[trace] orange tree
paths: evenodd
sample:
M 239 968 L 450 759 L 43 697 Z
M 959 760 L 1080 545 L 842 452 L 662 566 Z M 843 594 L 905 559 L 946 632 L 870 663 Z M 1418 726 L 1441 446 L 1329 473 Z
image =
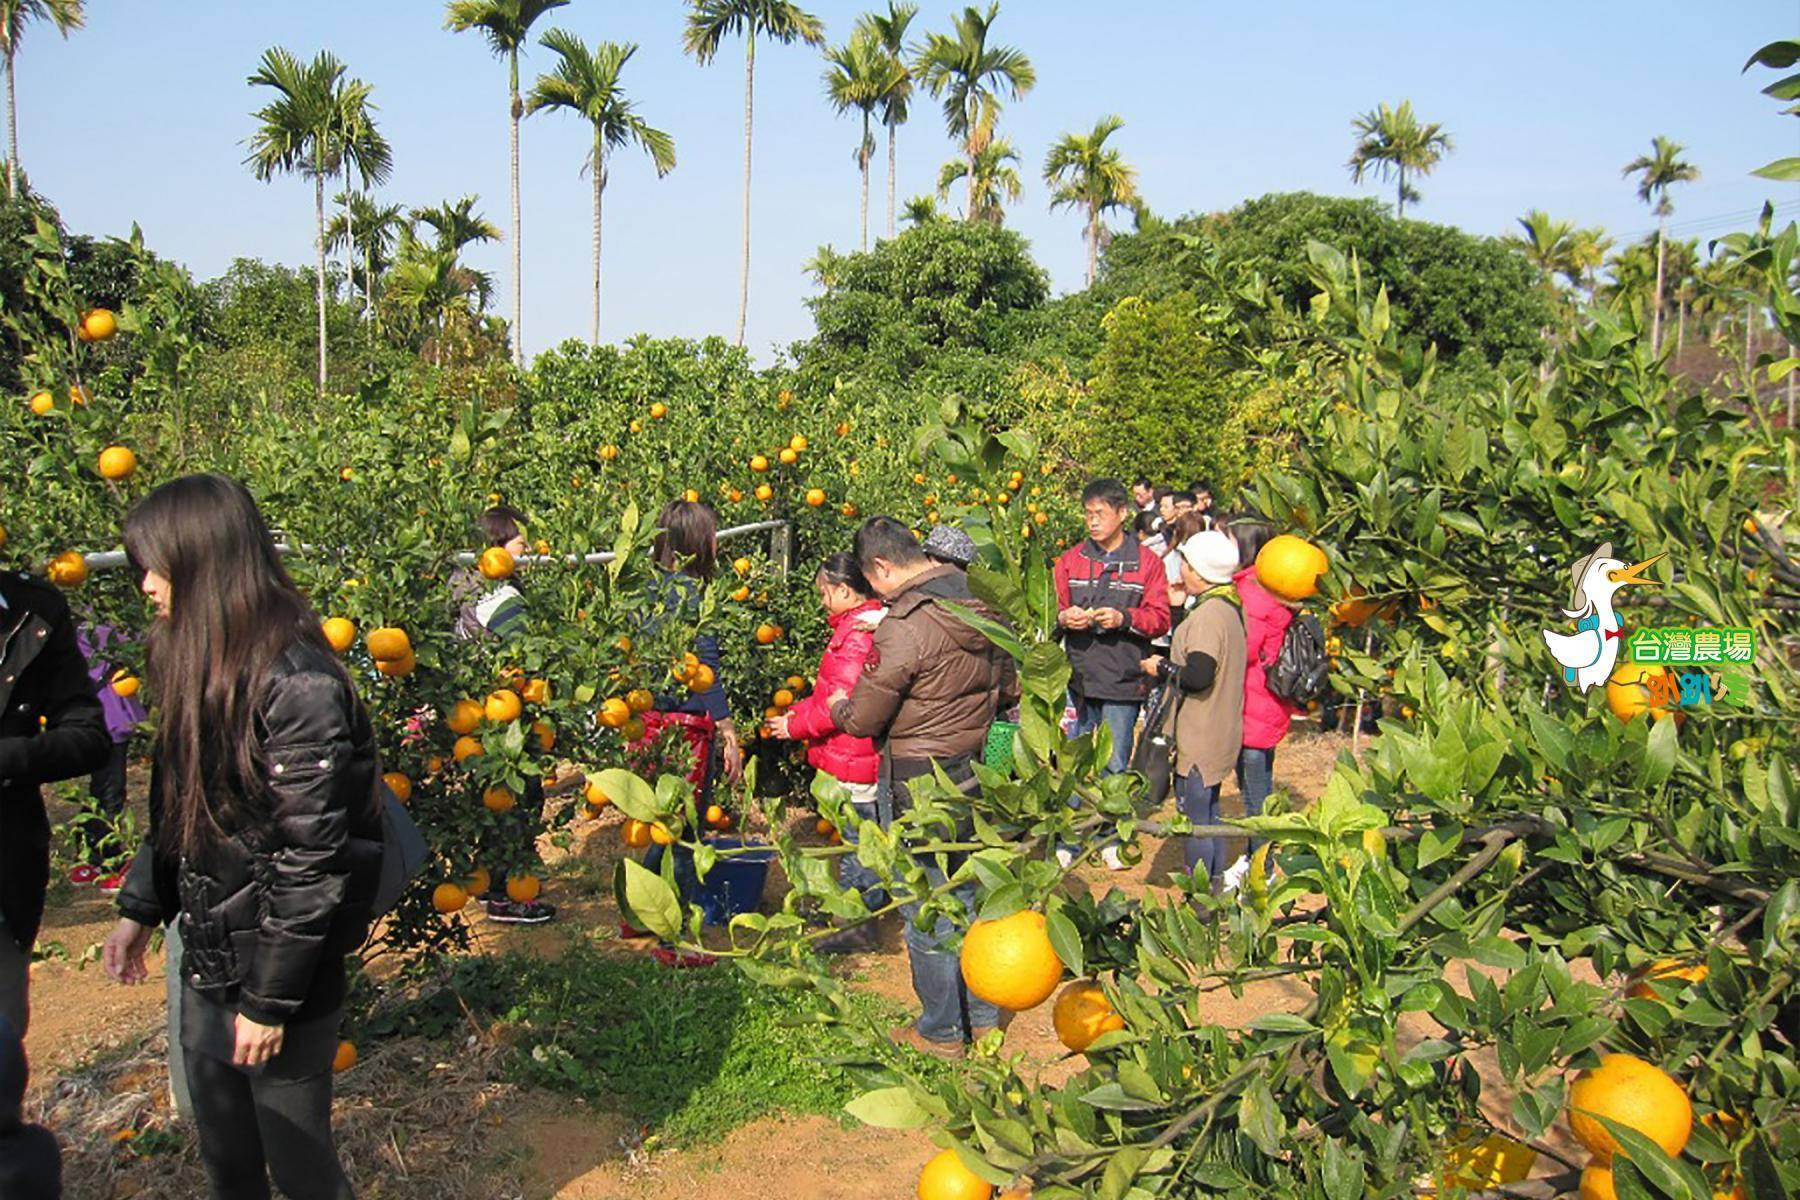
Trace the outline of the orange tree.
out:
M 889 831 L 863 824 L 828 788 L 817 799 L 854 845 L 779 844 L 792 889 L 780 913 L 736 917 L 732 950 L 757 979 L 811 989 L 862 1043 L 873 1086 L 850 1110 L 873 1125 L 931 1127 L 945 1151 L 922 1176 L 921 1195 L 982 1195 L 1011 1186 L 1041 1197 L 1238 1195 L 1314 1197 L 1572 1189 L 1582 1168 L 1624 1197 L 1787 1196 L 1798 1181 L 1795 942 L 1800 911 L 1795 820 L 1791 542 L 1760 510 L 1794 475 L 1793 435 L 1748 420 L 1741 403 L 1687 392 L 1649 358 L 1632 315 L 1602 311 L 1564 340 L 1545 385 L 1525 380 L 1444 403 L 1433 395 L 1434 355 L 1396 343 L 1384 291 L 1367 294 L 1354 259 L 1313 247 L 1322 374 L 1336 379 L 1288 467 L 1258 481 L 1261 505 L 1329 552 L 1324 599 L 1396 599 L 1378 647 L 1347 651 L 1342 686 L 1388 687 L 1406 704 L 1364 758 L 1341 760 L 1316 805 L 1233 823 L 1273 841 L 1239 891 L 1214 897 L 1203 878 L 1139 899 L 1067 888 L 1054 846 L 1193 829 L 1145 810 L 1135 777 L 1100 777 L 1105 733 L 1068 739 L 1059 728 L 1069 666 L 1054 640 L 1055 595 L 1017 509 L 988 500 L 1036 457 L 1030 440 L 944 423 L 920 435 L 938 466 L 977 483 L 984 499 L 969 513 L 985 555 L 970 579 L 1009 623 L 979 625 L 1019 660 L 1024 692 L 1010 770 L 983 769 L 973 798 L 938 780 Z M 1075 1075 L 1048 1086 L 991 1036 L 957 1078 L 921 1074 L 848 1015 L 844 987 L 809 954 L 819 912 L 849 922 L 875 915 L 832 880 L 831 860 L 851 853 L 880 873 L 894 898 L 963 919 L 918 864 L 932 855 L 978 889 L 979 921 L 1041 911 L 1041 930 L 1003 939 L 1017 968 L 963 958 L 966 978 L 1035 974 L 1048 954 L 1097 986 L 1120 1026 L 1087 1041 Z M 1570 564 L 1606 539 L 1671 556 L 1656 605 L 1628 613 L 1634 624 L 1744 625 L 1758 636 L 1748 695 L 1678 720 L 1616 720 L 1598 695 L 1569 695 L 1537 632 L 1560 624 Z M 621 865 L 621 903 L 667 938 L 699 933 L 671 878 Z M 1650 1065 L 1669 1099 L 1646 1117 L 1600 1081 L 1572 1101 L 1570 1076 L 1624 1052 Z M 1198 997 L 1275 978 L 1305 989 L 1305 1001 L 1232 1028 L 1208 1021 Z M 679 789 L 618 776 L 621 801 L 641 820 L 667 819 L 688 802 Z M 1569 1117 L 1593 1163 L 1545 1138 Z

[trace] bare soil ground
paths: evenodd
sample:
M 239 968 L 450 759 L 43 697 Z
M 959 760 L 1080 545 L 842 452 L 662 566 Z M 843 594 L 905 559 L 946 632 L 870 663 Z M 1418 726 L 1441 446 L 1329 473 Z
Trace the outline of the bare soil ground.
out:
M 468 1197 L 478 1200 L 659 1200 L 664 1197 L 766 1195 L 827 1200 L 909 1195 L 914 1172 L 931 1151 L 926 1135 L 870 1129 L 824 1117 L 769 1118 L 751 1123 L 702 1148 L 645 1153 L 637 1130 L 615 1111 L 504 1081 L 501 1047 L 471 1032 L 465 1040 L 392 1042 L 365 1048 L 361 1063 L 338 1080 L 338 1137 L 359 1195 L 386 1199 Z M 204 1194 L 204 1186 L 190 1141 L 171 1120 L 162 1031 L 164 1011 L 160 952 L 149 984 L 129 989 L 112 986 L 86 958 L 112 925 L 111 904 L 90 888 L 56 894 L 43 940 L 61 944 L 62 952 L 33 968 L 33 1021 L 28 1044 L 35 1074 L 26 1107 L 64 1138 L 70 1197 L 155 1200 Z M 644 953 L 647 944 L 620 942 L 608 881 L 619 847 L 610 813 L 578 825 L 572 849 L 548 854 L 560 917 L 552 926 L 529 928 L 491 926 L 470 906 L 471 933 L 480 952 L 520 950 L 554 957 L 574 937 L 588 937 L 621 953 Z M 1317 794 L 1349 738 L 1301 733 L 1284 744 L 1276 762 L 1276 784 L 1305 799 Z M 1056 1041 L 1047 1005 L 1018 1016 L 1007 1029 L 1004 1049 L 1051 1082 L 1079 1068 Z M 1238 998 L 1223 990 L 1207 994 L 1201 1012 L 1223 1025 L 1241 1024 L 1259 1013 L 1300 1008 L 1307 996 L 1302 986 L 1278 980 L 1254 985 Z M 907 1006 L 913 1000 L 898 928 L 891 924 L 878 951 L 846 960 L 845 971 L 859 985 Z M 1139 894 L 1182 866 L 1177 845 L 1150 841 L 1140 865 L 1118 874 L 1087 866 L 1077 876 L 1097 893 L 1114 886 Z M 1238 811 L 1234 784 L 1227 783 L 1226 810 Z

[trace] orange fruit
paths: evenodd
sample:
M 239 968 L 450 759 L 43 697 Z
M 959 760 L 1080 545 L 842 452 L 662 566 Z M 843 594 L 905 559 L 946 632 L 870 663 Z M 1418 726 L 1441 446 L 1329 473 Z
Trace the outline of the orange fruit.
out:
M 344 617 L 331 617 L 322 622 L 322 631 L 328 643 L 335 652 L 342 653 L 348 651 L 354 643 L 357 631 L 354 623 Z
M 466 892 L 471 896 L 480 896 L 491 890 L 491 874 L 487 868 L 476 868 L 463 886 Z
M 654 706 L 654 698 L 651 692 L 643 688 L 638 688 L 630 690 L 625 697 L 625 701 L 631 714 L 639 714 L 651 710 Z
M 837 831 L 835 826 L 828 818 L 820 817 L 815 824 L 815 831 L 818 836 L 829 838 L 834 836 Z
M 688 503 L 696 503 L 700 502 L 701 496 L 697 489 L 689 488 L 684 490 L 681 498 Z
M 622 840 L 630 848 L 640 849 L 649 846 L 651 841 L 651 831 L 648 823 L 634 819 L 629 819 L 620 827 Z
M 478 568 L 483 576 L 491 580 L 499 580 L 506 579 L 514 573 L 515 563 L 512 554 L 503 547 L 493 546 L 484 550 L 479 557 Z
M 34 414 L 40 416 L 47 415 L 55 409 L 54 397 L 48 391 L 41 391 L 36 393 L 30 398 L 29 407 Z
M 729 501 L 734 504 L 741 502 L 743 498 L 743 494 L 741 490 L 736 488 L 730 488 L 726 494 Z
M 793 692 L 784 687 L 775 691 L 771 699 L 775 707 L 785 709 L 792 706 L 796 700 Z
M 705 820 L 708 825 L 717 826 L 723 823 L 726 814 L 721 806 L 717 804 L 710 804 L 706 810 L 705 815 Z
M 541 894 L 541 881 L 534 875 L 526 874 L 509 878 L 506 885 L 506 891 L 509 898 L 517 903 L 531 903 Z
M 754 472 L 760 473 L 768 471 L 770 466 L 769 461 L 766 456 L 759 454 L 752 456 L 749 463 L 750 469 Z
M 1612 1171 L 1607 1163 L 1595 1160 L 1583 1169 L 1580 1178 L 1578 1193 L 1579 1200 L 1617 1200 Z
M 505 787 L 496 785 L 485 789 L 482 796 L 483 806 L 489 811 L 498 814 L 508 812 L 516 806 L 517 800 L 513 793 Z
M 698 664 L 692 670 L 687 681 L 687 686 L 692 693 L 703 693 L 709 691 L 716 682 L 714 670 L 706 664 Z
M 1653 707 L 1650 690 L 1645 681 L 1653 677 L 1667 676 L 1668 668 L 1660 664 L 1643 664 L 1629 663 L 1617 667 L 1608 680 L 1606 686 L 1606 698 L 1609 709 L 1620 720 L 1627 723 L 1642 713 L 1649 712 L 1653 722 L 1672 715 L 1672 710 L 1665 707 Z M 1681 714 L 1673 713 L 1679 719 Z
M 601 810 L 608 806 L 611 802 L 610 798 L 598 783 L 590 781 L 584 787 L 584 799 L 589 808 L 596 811 Z
M 1025 909 L 1004 918 L 974 922 L 965 935 L 960 957 L 962 976 L 970 991 L 992 1004 L 1013 1011 L 1025 1011 L 1041 1003 L 1054 992 L 1063 975 L 1063 966 L 1048 938 L 1046 917 L 1041 911 Z
M 660 401 L 651 403 L 648 410 L 651 418 L 659 420 L 665 418 L 668 412 L 667 405 Z
M 617 729 L 623 727 L 632 716 L 632 709 L 626 700 L 614 697 L 604 701 L 598 713 L 598 721 L 604 727 Z
M 91 398 L 91 392 L 83 385 L 72 385 L 69 391 L 69 398 L 72 404 L 77 407 L 85 407 Z
M 823 488 L 809 488 L 805 494 L 805 500 L 808 505 L 815 508 L 821 507 L 825 504 L 827 497 Z
M 1597 1162 L 1608 1163 L 1617 1147 L 1614 1138 L 1592 1114 L 1597 1114 L 1634 1129 L 1654 1141 L 1672 1157 L 1680 1155 L 1691 1133 L 1692 1108 L 1687 1094 L 1677 1082 L 1656 1065 L 1625 1053 L 1604 1054 L 1599 1067 L 1582 1073 L 1570 1088 L 1568 1099 L 1569 1132 L 1593 1154 Z
M 404 805 L 409 802 L 412 795 L 413 787 L 411 779 L 405 774 L 400 772 L 387 772 L 382 777 L 384 782 L 400 803 Z
M 479 727 L 484 715 L 484 707 L 471 699 L 457 700 L 445 722 L 451 732 L 460 735 L 472 734 Z
M 547 753 L 554 748 L 556 741 L 556 732 L 554 728 L 549 722 L 541 720 L 533 723 L 531 730 L 538 742 L 541 750 Z
M 758 625 L 753 636 L 759 645 L 770 645 L 780 639 L 783 631 L 778 625 L 766 622 Z
M 840 510 L 842 515 L 847 518 L 853 518 L 859 515 L 859 511 L 857 507 L 854 503 L 847 502 L 842 505 Z
M 918 1200 L 992 1200 L 993 1186 L 967 1168 L 962 1162 L 956 1151 L 947 1149 L 941 1151 L 926 1164 L 918 1179 L 916 1193 Z
M 122 445 L 112 445 L 103 450 L 98 457 L 97 470 L 101 477 L 110 480 L 122 480 L 132 475 L 138 466 L 134 451 Z
M 353 468 L 347 466 L 340 469 L 338 475 L 341 481 L 347 483 L 352 482 L 354 478 L 354 472 Z
M 790 440 L 789 444 L 789 448 L 796 452 L 803 452 L 807 450 L 809 445 L 807 437 L 803 434 L 794 434 Z
M 616 445 L 608 444 L 601 447 L 599 451 L 599 455 L 602 460 L 610 462 L 616 460 L 619 455 L 619 449 Z
M 358 1053 L 357 1048 L 353 1042 L 348 1040 L 341 1040 L 335 1053 L 332 1064 L 333 1073 L 341 1073 L 352 1068 L 358 1060 Z
M 741 603 L 749 600 L 751 593 L 748 585 L 743 585 L 731 592 L 729 597 L 732 601 Z
M 427 759 L 426 766 L 427 772 L 434 775 L 442 771 L 444 766 L 444 761 L 442 757 L 438 755 L 432 755 Z
M 65 588 L 77 587 L 85 583 L 88 576 L 88 569 L 84 556 L 77 551 L 65 551 L 54 557 L 47 566 L 47 575 L 51 582 Z
M 487 720 L 496 724 L 504 724 L 518 719 L 522 712 L 522 703 L 518 694 L 509 688 L 501 688 L 489 694 L 484 704 L 484 714 Z
M 410 653 L 398 659 L 382 660 L 376 663 L 377 670 L 382 674 L 391 678 L 403 678 L 409 675 L 416 669 L 417 663 L 416 657 Z
M 1080 980 L 1066 985 L 1058 997 L 1053 1010 L 1053 1024 L 1058 1037 L 1067 1048 L 1076 1052 L 1084 1052 L 1091 1043 L 1103 1034 L 1124 1028 L 1124 1018 L 1114 1010 L 1102 987 L 1092 980 Z
M 78 329 L 78 335 L 82 340 L 96 342 L 108 340 L 117 333 L 117 322 L 114 312 L 105 308 L 95 308 L 88 311 L 81 319 Z
M 445 882 L 438 885 L 434 890 L 432 898 L 433 906 L 439 913 L 450 914 L 462 910 L 468 902 L 468 894 L 455 883 Z
M 403 629 L 391 627 L 382 627 L 371 631 L 366 635 L 365 643 L 371 657 L 378 661 L 403 659 L 412 653 L 410 639 Z
M 755 488 L 754 495 L 757 500 L 765 503 L 772 499 L 773 491 L 771 486 L 767 484 L 760 484 Z
M 1349 597 L 1330 605 L 1330 616 L 1332 623 L 1352 628 L 1359 628 L 1372 618 L 1383 614 L 1392 604 L 1366 600 L 1366 590 L 1360 585 L 1352 585 L 1349 590 Z
M 484 752 L 484 748 L 481 742 L 472 736 L 465 735 L 457 738 L 453 745 L 453 758 L 456 763 L 462 763 L 469 759 L 481 756 Z
M 659 845 L 672 845 L 678 840 L 677 835 L 662 822 L 655 822 L 650 825 L 649 833 L 652 841 Z
M 636 717 L 630 717 L 620 729 L 621 736 L 627 743 L 635 743 L 643 740 L 646 734 L 646 727 L 644 722 Z
M 550 686 L 548 680 L 540 678 L 532 678 L 521 688 L 521 697 L 524 702 L 532 704 L 542 704 L 547 703 L 550 697 Z
M 634 419 L 629 422 L 628 427 L 629 432 L 633 434 L 638 434 L 642 432 L 643 426 L 640 420 Z
M 790 448 L 783 448 L 778 455 L 778 459 L 782 465 L 794 465 L 798 459 L 798 453 Z
M 1705 963 L 1686 962 L 1675 958 L 1660 959 L 1640 972 L 1627 994 L 1630 998 L 1647 999 L 1659 999 L 1650 985 L 1651 981 L 1664 981 L 1679 980 L 1689 984 L 1699 983 L 1708 977 L 1709 969 Z
M 847 421 L 838 423 L 835 429 L 838 436 L 847 436 L 851 430 L 851 424 Z
M 735 573 L 742 577 L 747 577 L 751 572 L 753 568 L 752 560 L 747 557 L 739 557 L 733 561 L 732 566 Z
M 1318 576 L 1328 568 L 1328 560 L 1323 550 L 1302 538 L 1282 533 L 1265 544 L 1256 559 L 1256 577 L 1259 583 L 1273 593 L 1290 601 L 1303 601 L 1316 593 Z
M 122 668 L 113 673 L 110 681 L 110 685 L 115 694 L 123 698 L 129 698 L 137 694 L 140 689 L 140 681 L 127 670 Z

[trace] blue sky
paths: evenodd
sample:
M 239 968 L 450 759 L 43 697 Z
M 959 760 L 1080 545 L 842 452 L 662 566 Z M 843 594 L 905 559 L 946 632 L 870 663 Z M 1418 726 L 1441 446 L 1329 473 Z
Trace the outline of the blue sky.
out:
M 1005 0 L 994 37 L 1026 50 L 1038 68 L 1038 88 L 1006 111 L 1001 126 L 1021 152 L 1027 191 L 1009 217 L 1062 291 L 1081 286 L 1080 218 L 1048 211 L 1039 172 L 1049 142 L 1110 112 L 1126 120 L 1115 142 L 1137 167 L 1148 202 L 1163 215 L 1226 208 L 1247 197 L 1285 189 L 1392 195 L 1351 185 L 1345 170 L 1356 112 L 1405 98 L 1455 136 L 1456 151 L 1422 187 L 1418 217 L 1497 235 L 1530 207 L 1634 237 L 1655 225 L 1619 171 L 1660 132 L 1685 144 L 1703 179 L 1674 193 L 1676 230 L 1705 237 L 1747 224 L 1765 198 L 1800 216 L 1800 185 L 1772 185 L 1747 174 L 1769 158 L 1800 152 L 1800 125 L 1757 91 L 1773 73 L 1738 71 L 1756 46 L 1800 33 L 1795 0 L 1739 0 L 1722 7 L 1675 0 L 1354 5 L 1286 0 L 1258 3 Z M 505 70 L 476 36 L 445 33 L 436 0 L 89 0 L 89 26 L 66 41 L 33 27 L 20 57 L 21 160 L 78 231 L 123 234 L 136 219 L 154 248 L 210 278 L 237 256 L 310 263 L 311 188 L 300 178 L 258 184 L 241 164 L 257 98 L 244 82 L 265 47 L 280 44 L 303 56 L 328 48 L 371 84 L 396 159 L 388 199 L 418 205 L 475 191 L 496 224 L 508 221 Z M 547 18 L 587 38 L 639 42 L 626 81 L 644 116 L 676 138 L 679 167 L 661 182 L 641 156 L 617 159 L 607 194 L 603 336 L 730 334 L 736 313 L 743 80 L 741 41 L 703 70 L 679 52 L 684 6 L 676 0 L 577 0 Z M 856 123 L 824 103 L 815 51 L 759 46 L 750 346 L 761 357 L 811 331 L 803 264 L 823 242 L 852 249 L 857 237 Z M 531 353 L 588 331 L 590 191 L 579 171 L 587 140 L 577 119 L 549 113 L 526 120 L 523 134 L 525 346 Z M 929 99 L 900 133 L 900 197 L 924 192 L 953 148 Z M 497 275 L 499 312 L 511 311 L 507 250 L 495 245 L 471 256 Z M 841 41 L 864 5 L 820 1 L 811 7 Z M 916 28 L 947 27 L 951 4 L 927 0 Z M 872 187 L 872 229 L 883 220 L 882 153 Z M 553 57 L 536 47 L 521 69 L 527 82 Z

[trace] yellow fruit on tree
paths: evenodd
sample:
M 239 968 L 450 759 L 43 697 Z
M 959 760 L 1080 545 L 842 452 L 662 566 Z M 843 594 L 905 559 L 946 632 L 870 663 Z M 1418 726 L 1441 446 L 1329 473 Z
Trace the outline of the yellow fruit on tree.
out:
M 794 465 L 798 459 L 798 454 L 791 449 L 783 448 L 778 455 L 778 459 L 782 465 Z
M 773 490 L 771 486 L 767 484 L 760 484 L 755 488 L 754 495 L 757 500 L 765 503 L 772 499 L 773 494 Z
M 794 434 L 790 440 L 789 444 L 789 448 L 796 452 L 803 452 L 807 450 L 809 443 L 807 437 L 803 434 Z
M 508 688 L 503 688 L 490 693 L 484 702 L 484 714 L 487 720 L 496 724 L 504 724 L 518 719 L 522 712 L 522 704 L 519 694 Z
M 1688 1140 L 1692 1123 L 1692 1106 L 1683 1088 L 1659 1067 L 1629 1054 L 1613 1053 L 1602 1056 L 1600 1067 L 1582 1073 L 1570 1088 L 1568 1099 L 1569 1132 L 1601 1162 L 1608 1162 L 1618 1145 L 1597 1117 L 1604 1117 L 1643 1133 L 1672 1157 L 1680 1155 Z
M 554 728 L 549 722 L 540 720 L 532 724 L 532 731 L 538 742 L 541 751 L 546 753 L 552 750 L 556 743 L 556 732 Z
M 1578 1191 L 1579 1200 L 1617 1200 L 1612 1171 L 1608 1163 L 1597 1160 L 1587 1165 L 1581 1173 Z
M 672 845 L 678 840 L 677 835 L 662 822 L 655 822 L 650 825 L 649 833 L 651 841 L 658 845 Z
M 628 692 L 624 699 L 631 714 L 640 714 L 651 710 L 654 706 L 654 697 L 649 690 L 642 688 L 636 688 Z
M 383 781 L 401 804 L 407 804 L 412 796 L 413 786 L 411 779 L 405 774 L 400 772 L 388 772 L 383 775 Z
M 400 659 L 412 654 L 410 639 L 404 630 L 393 627 L 382 627 L 369 632 L 365 639 L 368 652 L 376 661 Z
M 465 735 L 474 733 L 483 719 L 484 711 L 482 705 L 471 699 L 462 699 L 457 701 L 448 715 L 445 722 L 448 729 L 458 735 Z
M 836 826 L 828 819 L 820 816 L 815 823 L 815 831 L 818 836 L 828 838 L 834 837 L 837 832 Z
M 510 790 L 502 786 L 492 786 L 484 790 L 482 797 L 483 806 L 489 811 L 499 814 L 511 811 L 517 805 L 517 798 Z
M 960 957 L 961 974 L 970 991 L 991 1004 L 1013 1011 L 1025 1011 L 1041 1003 L 1053 993 L 1062 976 L 1064 968 L 1049 939 L 1045 914 L 1032 909 L 1025 909 L 1004 918 L 974 922 L 965 935 Z
M 91 398 L 91 392 L 83 385 L 78 384 L 70 387 L 69 392 L 69 399 L 75 407 L 85 407 Z
M 747 585 L 742 585 L 729 594 L 732 601 L 741 603 L 749 600 L 751 594 L 750 589 Z
M 619 448 L 613 444 L 607 444 L 600 448 L 599 455 L 602 460 L 608 462 L 615 461 L 619 456 Z
M 521 698 L 524 702 L 532 704 L 546 704 L 550 698 L 550 685 L 548 679 L 538 678 L 532 678 L 526 682 L 520 691 Z
M 785 709 L 791 707 L 795 701 L 794 693 L 786 688 L 776 689 L 771 700 L 777 708 Z
M 348 1040 L 341 1040 L 334 1055 L 332 1067 L 334 1073 L 342 1073 L 352 1068 L 358 1060 L 358 1050 L 354 1043 Z
M 1124 1028 L 1124 1018 L 1114 1010 L 1102 987 L 1093 980 L 1074 981 L 1065 987 L 1057 998 L 1053 1011 L 1053 1024 L 1059 1039 L 1069 1049 L 1076 1052 L 1085 1052 L 1089 1045 L 1103 1034 Z
M 399 658 L 377 661 L 376 666 L 378 671 L 385 676 L 393 678 L 403 678 L 411 674 L 416 669 L 417 663 L 416 658 L 411 652 Z
M 711 826 L 718 826 L 724 823 L 726 815 L 724 810 L 719 804 L 710 804 L 704 814 L 706 823 Z
M 805 501 L 808 506 L 816 508 L 821 507 L 826 503 L 827 495 L 823 489 L 814 487 L 807 490 L 805 494 Z
M 127 447 L 120 445 L 112 445 L 103 450 L 98 457 L 97 470 L 101 477 L 110 480 L 120 480 L 130 477 L 137 469 L 137 462 L 134 452 Z
M 541 892 L 541 881 L 534 875 L 526 874 L 509 878 L 506 885 L 506 891 L 509 898 L 517 903 L 529 903 L 535 900 Z
M 682 499 L 690 504 L 699 503 L 701 498 L 700 493 L 695 489 L 689 488 L 684 490 Z
M 344 653 L 354 644 L 357 630 L 353 622 L 344 617 L 331 617 L 322 622 L 322 631 L 328 643 L 335 652 Z
M 1653 722 L 1672 715 L 1681 716 L 1669 708 L 1653 705 L 1651 691 L 1646 681 L 1654 677 L 1666 676 L 1669 670 L 1661 664 L 1628 663 L 1619 666 L 1608 679 L 1606 686 L 1606 699 L 1609 708 L 1617 719 L 1627 723 L 1642 713 L 1649 712 Z
M 756 628 L 754 636 L 759 645 L 770 645 L 779 640 L 783 632 L 780 626 L 765 622 Z
M 493 545 L 482 552 L 478 561 L 478 567 L 482 575 L 491 580 L 499 580 L 509 578 L 514 572 L 516 564 L 511 553 L 503 547 Z
M 615 729 L 623 727 L 632 715 L 632 709 L 625 700 L 614 697 L 604 701 L 599 710 L 597 719 L 602 726 Z
M 1662 982 L 1681 981 L 1687 985 L 1704 981 L 1709 976 L 1709 967 L 1703 962 L 1688 962 L 1674 958 L 1666 958 L 1657 961 L 1639 973 L 1627 994 L 1630 998 L 1645 999 L 1659 999 L 1651 985 L 1652 981 Z M 1665 991 L 1673 992 L 1680 989 L 1670 985 Z
M 457 738 L 453 745 L 453 760 L 459 764 L 483 754 L 484 748 L 481 742 L 473 736 L 465 735 Z
M 629 848 L 640 849 L 649 846 L 651 842 L 651 832 L 649 823 L 634 819 L 629 819 L 620 827 L 622 840 Z
M 763 455 L 759 454 L 751 457 L 749 464 L 751 471 L 760 473 L 768 471 L 770 466 L 769 460 Z
M 432 898 L 433 906 L 439 913 L 449 914 L 461 911 L 468 902 L 468 894 L 455 883 L 446 882 L 440 884 L 434 889 Z
M 611 802 L 610 798 L 597 782 L 588 781 L 585 786 L 583 795 L 586 803 L 590 809 L 597 810 L 605 809 Z
M 1316 593 L 1318 577 L 1329 567 L 1327 557 L 1319 547 L 1295 535 L 1283 534 L 1271 539 L 1258 554 L 1255 565 L 1257 581 L 1272 593 L 1291 601 L 1305 600 Z
M 916 1190 L 917 1200 L 992 1200 L 993 1186 L 965 1166 L 956 1151 L 947 1149 L 941 1151 L 926 1164 L 919 1177 Z
M 752 560 L 747 557 L 740 557 L 733 560 L 732 567 L 735 573 L 742 577 L 747 577 L 751 572 L 753 568 Z
M 54 557 L 48 565 L 47 574 L 51 582 L 65 588 L 79 587 L 87 580 L 88 570 L 85 558 L 81 553 L 74 551 L 65 551 Z
M 1443 1178 L 1445 1187 L 1456 1186 L 1473 1191 L 1491 1189 L 1520 1182 L 1528 1176 L 1538 1155 L 1528 1146 L 1497 1133 L 1475 1140 L 1471 1131 L 1464 1130 L 1465 1137 L 1446 1154 Z
M 856 505 L 850 502 L 847 502 L 842 505 L 840 510 L 842 515 L 847 518 L 853 518 L 859 515 L 859 511 Z
M 114 312 L 105 308 L 95 308 L 88 311 L 81 319 L 78 332 L 82 340 L 96 342 L 108 340 L 117 333 L 117 322 Z
M 651 418 L 659 420 L 665 418 L 668 412 L 667 404 L 660 402 L 653 402 L 649 407 L 649 414 Z
M 463 885 L 466 892 L 471 896 L 482 896 L 491 890 L 491 873 L 486 867 L 477 867 Z
M 47 415 L 54 411 L 55 405 L 53 396 L 48 391 L 40 391 L 31 397 L 29 403 L 30 410 L 36 415 L 41 416 Z
M 630 717 L 620 729 L 621 738 L 628 743 L 635 743 L 643 740 L 646 735 L 646 725 L 639 717 Z
M 716 681 L 715 673 L 711 667 L 705 664 L 697 664 L 691 672 L 686 682 L 689 690 L 695 693 L 703 693 L 711 690 Z

